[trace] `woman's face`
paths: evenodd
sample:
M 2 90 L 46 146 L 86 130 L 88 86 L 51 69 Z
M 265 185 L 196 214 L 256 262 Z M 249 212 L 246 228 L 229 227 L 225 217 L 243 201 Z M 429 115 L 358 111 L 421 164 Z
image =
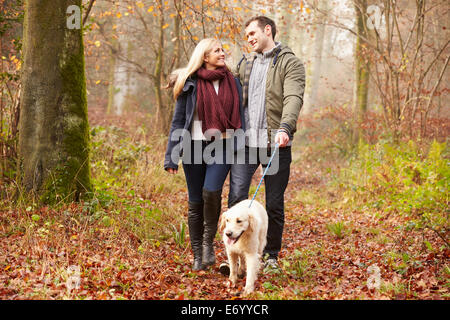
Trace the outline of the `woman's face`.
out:
M 217 69 L 217 68 L 225 66 L 225 53 L 220 43 L 216 43 L 213 47 L 206 55 L 204 59 L 204 61 L 206 69 L 211 70 Z

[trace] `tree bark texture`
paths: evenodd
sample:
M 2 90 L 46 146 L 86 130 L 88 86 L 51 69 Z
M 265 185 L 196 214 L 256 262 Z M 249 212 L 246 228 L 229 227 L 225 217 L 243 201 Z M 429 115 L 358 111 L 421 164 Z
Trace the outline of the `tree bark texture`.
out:
M 24 63 L 22 73 L 22 91 L 19 130 L 19 184 L 22 192 L 30 192 L 42 203 L 52 203 L 76 201 L 92 190 L 90 177 L 89 154 L 89 129 L 87 111 L 86 88 L 84 65 L 84 50 L 81 29 L 69 29 L 66 25 L 68 6 L 73 5 L 81 6 L 81 0 L 28 0 L 25 4 L 25 12 L 23 42 Z

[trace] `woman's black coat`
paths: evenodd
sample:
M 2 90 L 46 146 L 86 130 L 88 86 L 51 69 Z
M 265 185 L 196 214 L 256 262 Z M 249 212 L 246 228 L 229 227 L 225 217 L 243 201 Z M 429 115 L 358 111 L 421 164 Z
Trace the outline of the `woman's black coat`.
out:
M 197 91 L 197 79 L 189 77 L 186 81 L 181 93 L 177 99 L 174 113 L 171 125 L 168 142 L 166 150 L 164 165 L 164 169 L 170 169 L 168 168 L 178 169 L 178 161 L 182 154 L 182 146 L 186 143 L 190 144 L 190 140 L 185 138 L 190 136 L 190 131 L 193 119 L 193 117 L 196 105 Z M 238 78 L 235 77 L 236 84 L 238 91 L 240 104 L 239 104 L 241 120 L 241 129 L 245 130 L 245 123 L 244 112 L 242 102 L 242 87 Z M 177 159 L 172 159 L 171 155 L 174 151 L 176 147 L 175 154 Z M 235 141 L 235 151 L 238 149 Z M 177 133 L 173 136 L 174 131 Z

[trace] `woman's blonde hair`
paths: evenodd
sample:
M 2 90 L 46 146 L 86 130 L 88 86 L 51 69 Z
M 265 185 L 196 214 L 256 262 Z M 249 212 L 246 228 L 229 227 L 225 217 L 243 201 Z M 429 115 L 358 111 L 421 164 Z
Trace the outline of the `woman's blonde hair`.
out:
M 173 93 L 176 100 L 183 88 L 188 77 L 200 69 L 204 62 L 204 59 L 208 53 L 212 50 L 214 45 L 221 42 L 217 39 L 213 38 L 205 38 L 198 43 L 194 50 L 188 63 L 186 67 L 182 69 L 175 70 L 177 74 L 177 78 L 174 85 Z

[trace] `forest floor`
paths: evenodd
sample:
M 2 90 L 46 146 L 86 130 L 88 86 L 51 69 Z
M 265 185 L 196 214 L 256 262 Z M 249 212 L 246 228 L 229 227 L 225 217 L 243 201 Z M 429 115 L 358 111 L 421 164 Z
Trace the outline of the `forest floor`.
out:
M 292 163 L 290 180 L 285 199 L 286 218 L 282 249 L 279 256 L 280 271 L 270 273 L 260 272 L 254 293 L 247 297 L 238 296 L 246 280 L 240 280 L 237 288 L 228 288 L 228 279 L 218 273 L 218 265 L 226 259 L 224 247 L 219 234 L 216 238 L 216 265 L 204 271 L 195 272 L 191 270 L 192 256 L 186 226 L 187 198 L 185 187 L 169 192 L 153 192 L 149 197 L 154 205 L 169 200 L 177 209 L 180 226 L 171 225 L 173 232 L 149 237 L 142 236 L 128 219 L 129 211 L 126 206 L 115 207 L 105 220 L 106 215 L 86 214 L 86 205 L 74 203 L 53 208 L 3 208 L 0 213 L 0 299 L 309 299 L 450 299 L 450 251 L 436 235 L 427 231 L 406 231 L 402 226 L 407 222 L 405 217 L 371 210 L 366 212 L 347 207 L 341 194 L 327 187 L 326 174 L 315 164 L 298 158 Z M 370 267 L 376 265 L 379 269 L 379 283 L 375 283 L 376 288 L 369 289 L 376 274 L 372 273 Z M 68 281 L 79 275 L 80 282 L 70 291 Z M 253 180 L 251 192 L 255 189 L 261 173 L 257 173 Z M 223 196 L 223 209 L 226 209 L 227 184 Z M 264 204 L 264 187 L 257 196 Z M 159 224 L 170 224 L 163 217 L 159 216 Z M 149 228 L 159 230 L 156 225 Z

